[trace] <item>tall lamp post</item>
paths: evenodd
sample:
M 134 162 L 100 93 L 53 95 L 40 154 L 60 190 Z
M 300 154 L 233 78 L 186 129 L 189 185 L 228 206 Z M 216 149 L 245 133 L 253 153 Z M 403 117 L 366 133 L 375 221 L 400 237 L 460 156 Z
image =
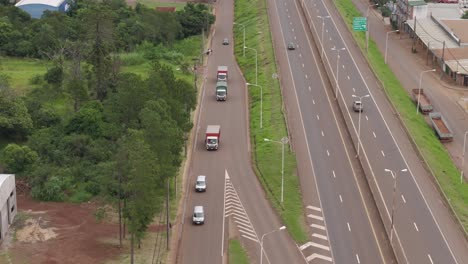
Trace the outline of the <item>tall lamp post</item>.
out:
M 269 140 L 271 139 L 264 138 L 264 141 L 268 142 L 272 142 L 277 143 L 282 145 L 282 167 L 281 172 L 282 176 L 281 181 L 281 204 L 283 204 L 284 192 L 284 148 L 287 143 L 288 145 L 289 140 L 288 137 L 284 137 L 280 139 L 282 140 L 281 141 Z
M 263 260 L 263 251 L 264 253 L 263 247 L 263 243 L 264 237 L 277 231 L 285 230 L 287 228 L 284 226 L 279 227 L 281 228 L 276 229 L 262 235 L 260 243 L 261 249 L 260 256 L 261 254 L 260 263 L 261 264 L 262 264 Z
M 390 172 L 393 178 L 394 178 L 393 193 L 392 203 L 391 220 L 390 241 L 390 245 L 392 245 L 393 234 L 394 226 L 394 218 L 395 204 L 395 200 L 397 184 L 398 177 L 399 175 L 394 173 L 392 170 L 386 169 L 385 170 L 386 172 Z M 399 171 L 401 172 L 405 172 L 409 170 L 406 169 L 403 169 Z
M 392 30 L 394 31 L 390 31 L 386 33 L 386 39 L 385 50 L 385 54 L 384 61 L 386 65 L 387 63 L 387 58 L 388 44 L 388 40 L 389 34 L 394 33 L 396 33 L 400 31 L 398 30 Z
M 361 99 L 369 97 L 371 95 L 367 94 L 362 96 L 357 96 L 353 94 L 352 97 L 357 98 L 359 98 L 359 100 L 361 103 L 361 108 L 359 112 L 358 123 L 358 147 L 357 156 L 359 156 L 360 150 L 361 141 L 360 137 L 361 119 L 361 114 L 363 110 L 363 100 Z
M 436 71 L 436 69 L 432 69 L 430 70 L 422 71 L 420 74 L 419 85 L 418 89 L 417 106 L 416 112 L 417 114 L 419 113 L 420 97 L 422 85 L 422 80 L 423 74 L 428 72 L 432 72 Z
M 255 68 L 256 67 L 255 73 L 256 79 L 254 80 L 256 80 L 255 84 L 258 85 L 258 61 L 257 50 L 253 48 L 251 48 L 244 46 L 244 48 L 249 49 L 255 51 L 255 66 L 256 64 Z
M 232 23 L 235 24 L 239 25 L 243 27 L 243 55 L 245 58 L 245 25 L 241 23 L 235 22 Z
M 369 35 L 370 33 L 369 32 L 370 24 L 368 19 L 369 15 L 369 9 L 374 6 L 378 6 L 379 4 L 377 3 L 375 4 L 370 5 L 367 7 L 366 14 L 366 24 L 367 22 L 366 27 L 366 52 L 368 51 Z
M 324 34 L 324 22 L 325 18 L 330 18 L 330 16 L 317 16 L 317 17 L 322 19 L 322 23 L 321 38 L 321 44 L 322 48 L 321 57 L 323 57 L 324 49 L 324 44 L 323 40 Z
M 460 182 L 463 183 L 463 174 L 464 168 L 465 154 L 466 140 L 468 133 L 468 131 L 466 131 L 464 135 L 463 151 L 462 154 L 462 164 L 461 169 Z
M 346 50 L 345 48 L 337 49 L 339 48 L 334 47 L 330 50 L 337 51 L 337 55 L 336 72 L 336 84 L 335 95 L 335 99 L 339 98 L 338 97 L 339 83 L 339 67 L 340 51 Z
M 263 128 L 263 89 L 261 85 L 254 84 L 248 83 L 245 84 L 248 86 L 253 86 L 260 87 L 261 91 L 261 97 L 260 95 L 261 103 L 260 108 L 261 106 L 260 113 L 260 128 Z

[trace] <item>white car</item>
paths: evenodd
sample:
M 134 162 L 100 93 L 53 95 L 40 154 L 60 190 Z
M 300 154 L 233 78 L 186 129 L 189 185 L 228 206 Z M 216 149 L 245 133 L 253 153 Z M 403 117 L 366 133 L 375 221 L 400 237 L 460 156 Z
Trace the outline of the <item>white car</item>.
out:
M 203 206 L 195 206 L 192 218 L 192 223 L 195 224 L 199 225 L 200 224 L 204 224 L 205 214 L 204 215 L 204 210 Z
M 195 190 L 198 192 L 205 192 L 207 187 L 206 184 L 206 176 L 202 175 L 198 176 L 197 177 L 197 178 L 195 186 Z

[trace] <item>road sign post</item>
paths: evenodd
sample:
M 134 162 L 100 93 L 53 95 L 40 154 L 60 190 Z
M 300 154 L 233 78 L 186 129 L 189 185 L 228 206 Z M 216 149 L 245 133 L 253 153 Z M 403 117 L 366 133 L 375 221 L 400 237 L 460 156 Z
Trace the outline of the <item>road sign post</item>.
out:
M 353 20 L 353 30 L 356 31 L 367 31 L 367 18 L 365 17 L 354 17 Z

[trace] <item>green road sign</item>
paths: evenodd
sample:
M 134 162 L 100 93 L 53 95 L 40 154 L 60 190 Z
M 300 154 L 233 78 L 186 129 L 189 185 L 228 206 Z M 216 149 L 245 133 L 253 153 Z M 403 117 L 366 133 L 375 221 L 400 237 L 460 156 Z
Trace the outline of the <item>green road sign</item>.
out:
M 367 19 L 364 17 L 354 17 L 353 20 L 353 30 L 356 31 L 367 31 Z

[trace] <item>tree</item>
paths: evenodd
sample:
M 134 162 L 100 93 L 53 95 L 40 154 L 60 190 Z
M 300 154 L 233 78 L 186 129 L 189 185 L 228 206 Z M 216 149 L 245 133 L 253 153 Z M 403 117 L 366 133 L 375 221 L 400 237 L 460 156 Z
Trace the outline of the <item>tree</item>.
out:
M 16 95 L 13 91 L 9 86 L 9 79 L 7 76 L 0 74 L 0 129 L 3 135 L 18 138 L 22 138 L 28 134 L 31 130 L 33 126 L 31 118 L 28 112 L 25 104 L 22 98 Z
M 461 18 L 462 19 L 468 19 L 468 11 L 465 11 Z
M 101 103 L 96 101 L 92 101 L 83 106 L 79 111 L 75 113 L 72 117 L 67 123 L 64 129 L 65 133 L 70 134 L 74 133 L 79 134 L 83 134 L 88 135 L 94 138 L 97 138 L 101 136 L 103 132 L 103 124 L 104 120 L 103 111 L 103 107 Z
M 208 10 L 207 6 L 203 4 L 197 3 L 199 4 L 187 3 L 182 11 L 177 11 L 177 17 L 179 22 L 182 26 L 182 31 L 183 37 L 186 37 L 194 35 L 201 34 L 202 29 L 207 30 L 209 25 L 214 24 L 215 18 Z
M 30 167 L 38 158 L 38 154 L 27 146 L 22 146 L 15 144 L 8 144 L 3 150 L 1 154 L 1 159 L 2 163 L 6 166 L 7 172 L 11 173 L 20 174 Z

